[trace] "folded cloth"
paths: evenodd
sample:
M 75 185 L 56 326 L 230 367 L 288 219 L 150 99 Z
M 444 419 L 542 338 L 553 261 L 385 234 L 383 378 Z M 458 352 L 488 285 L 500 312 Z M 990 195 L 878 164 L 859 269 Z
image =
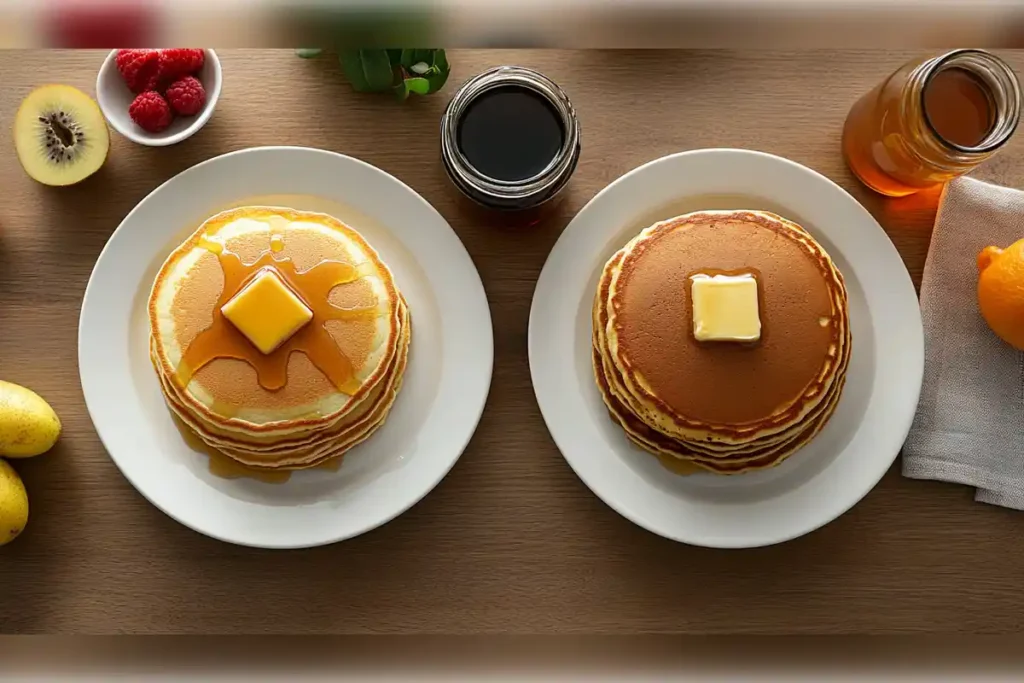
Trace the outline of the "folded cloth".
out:
M 922 394 L 915 420 L 903 452 L 903 476 L 946 481 L 976 487 L 976 501 L 1024 510 L 1024 355 L 996 337 L 979 313 L 976 292 L 978 276 L 976 257 L 988 245 L 1006 247 L 1024 236 L 1024 192 L 964 177 L 949 182 L 942 195 L 924 271 L 920 297 L 925 337 L 925 364 Z

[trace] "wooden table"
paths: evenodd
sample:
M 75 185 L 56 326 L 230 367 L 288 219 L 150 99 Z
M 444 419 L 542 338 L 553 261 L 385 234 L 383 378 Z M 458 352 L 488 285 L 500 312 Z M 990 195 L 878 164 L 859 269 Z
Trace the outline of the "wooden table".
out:
M 858 186 L 840 159 L 839 138 L 843 118 L 853 100 L 912 55 L 876 52 L 452 52 L 452 83 L 439 95 L 398 104 L 386 96 L 354 95 L 331 60 L 303 61 L 286 52 L 223 52 L 225 86 L 215 117 L 196 137 L 169 149 L 138 147 L 113 132 L 110 158 L 99 174 L 75 188 L 45 188 L 23 175 L 9 139 L 0 152 L 0 378 L 32 387 L 48 399 L 64 420 L 65 436 L 52 454 L 16 464 L 29 490 L 33 517 L 23 537 L 0 550 L 0 633 L 638 633 L 782 633 L 1007 632 L 1019 630 L 1024 609 L 1024 516 L 973 502 L 970 488 L 902 479 L 896 467 L 857 508 L 808 537 L 775 547 L 736 553 L 672 544 L 633 525 L 600 502 L 569 470 L 544 428 L 530 385 L 526 343 L 531 294 L 547 253 L 572 215 L 601 188 L 627 170 L 667 153 L 703 147 L 747 147 L 790 157 L 833 178 L 867 206 L 891 235 L 916 281 L 922 272 L 937 194 L 885 201 Z M 401 178 L 435 205 L 460 235 L 480 270 L 494 314 L 495 368 L 488 406 L 472 443 L 450 475 L 427 498 L 393 523 L 349 542 L 308 551 L 270 552 L 225 545 L 183 528 L 150 505 L 127 483 L 105 453 L 86 413 L 78 380 L 76 338 L 80 302 L 94 261 L 111 232 L 134 205 L 164 180 L 198 162 L 233 149 L 272 144 L 312 145 L 355 155 Z M 569 91 L 583 124 L 583 156 L 566 198 L 545 222 L 531 229 L 505 230 L 466 212 L 438 162 L 437 118 L 455 85 L 484 68 L 504 62 L 539 68 Z M 0 118 L 8 129 L 21 98 L 38 84 L 61 81 L 91 92 L 102 53 L 0 52 Z M 985 170 L 1011 184 L 1024 181 L 1021 138 Z M 1014 67 L 1024 70 L 1024 54 L 1010 54 Z

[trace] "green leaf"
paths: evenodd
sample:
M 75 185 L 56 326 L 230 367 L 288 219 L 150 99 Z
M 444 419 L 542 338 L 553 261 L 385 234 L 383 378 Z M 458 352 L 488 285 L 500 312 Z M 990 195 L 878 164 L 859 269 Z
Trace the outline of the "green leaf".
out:
M 430 84 L 427 78 L 419 77 L 412 77 L 404 79 L 404 83 L 408 90 L 419 95 L 426 95 L 430 93 Z
M 403 101 L 407 99 L 410 92 L 406 80 L 402 79 L 392 89 L 398 100 Z
M 432 61 L 429 62 L 436 71 L 426 76 L 426 80 L 429 80 L 430 88 L 426 94 L 430 94 L 436 92 L 442 88 L 446 82 L 450 73 L 450 67 L 443 49 L 433 50 Z
M 339 61 L 353 89 L 359 92 L 377 92 L 392 91 L 399 100 L 406 100 L 410 94 L 427 95 L 438 91 L 444 86 L 451 71 L 444 49 L 375 49 L 343 50 L 338 53 Z
M 371 90 L 363 72 L 362 65 L 358 50 L 345 50 L 339 54 L 339 60 L 346 77 L 355 92 L 370 92 Z
M 391 88 L 393 80 L 391 65 L 386 51 L 382 49 L 366 49 L 362 50 L 347 50 L 338 55 L 343 69 L 354 90 L 358 92 L 381 92 Z
M 438 49 L 433 51 L 431 64 L 446 76 L 450 71 L 450 66 L 447 60 L 445 50 L 441 49 Z
M 321 54 L 323 50 L 320 48 L 300 48 L 295 50 L 295 54 L 299 57 L 304 59 L 308 59 L 313 58 Z
M 432 64 L 433 54 L 434 50 L 428 49 L 402 49 L 401 65 L 408 70 L 415 64 L 420 62 L 424 62 L 428 64 Z
M 385 50 L 379 49 L 359 50 L 364 73 L 368 83 L 374 91 L 385 91 L 393 85 L 393 75 L 390 61 Z

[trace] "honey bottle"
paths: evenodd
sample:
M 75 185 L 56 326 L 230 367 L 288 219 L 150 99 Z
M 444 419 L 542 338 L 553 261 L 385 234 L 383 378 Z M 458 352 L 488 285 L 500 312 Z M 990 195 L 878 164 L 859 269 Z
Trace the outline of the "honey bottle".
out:
M 1015 130 L 1020 116 L 1021 102 L 1020 86 L 1012 69 L 998 57 L 982 50 L 964 49 L 907 63 L 855 103 L 847 116 L 842 137 L 843 154 L 850 169 L 869 188 L 887 196 L 905 196 L 948 181 L 969 171 L 990 157 L 1007 142 Z

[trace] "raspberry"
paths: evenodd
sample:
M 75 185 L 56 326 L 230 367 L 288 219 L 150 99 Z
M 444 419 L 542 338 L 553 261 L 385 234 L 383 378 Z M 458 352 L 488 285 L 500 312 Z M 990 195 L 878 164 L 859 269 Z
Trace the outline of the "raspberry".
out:
M 186 76 L 179 79 L 169 86 L 165 92 L 165 96 L 172 110 L 178 114 L 187 116 L 196 114 L 202 109 L 206 99 L 205 89 L 199 80 L 192 76 Z
M 119 72 L 131 91 L 139 93 L 155 88 L 160 74 L 160 57 L 158 51 L 141 49 L 123 49 L 118 51 L 115 60 Z
M 194 74 L 202 68 L 205 62 L 205 53 L 203 49 L 180 48 L 160 50 L 159 55 L 160 68 L 159 68 L 160 78 L 166 82 L 172 81 L 182 76 Z
M 147 131 L 153 133 L 161 132 L 170 125 L 172 118 L 172 113 L 168 102 L 158 93 L 154 91 L 149 91 L 138 95 L 129 107 L 129 114 L 131 118 L 138 126 Z

